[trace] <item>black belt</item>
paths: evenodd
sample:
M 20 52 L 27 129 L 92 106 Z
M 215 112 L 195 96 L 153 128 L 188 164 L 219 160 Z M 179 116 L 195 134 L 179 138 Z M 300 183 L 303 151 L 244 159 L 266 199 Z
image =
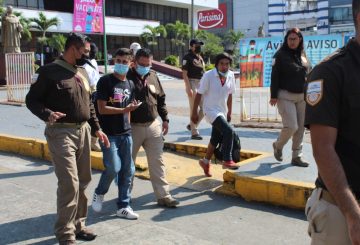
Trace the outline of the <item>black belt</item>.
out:
M 65 123 L 67 122 L 61 123 L 51 123 L 53 124 L 47 123 L 48 128 L 49 127 L 54 128 L 72 128 L 79 129 L 83 127 L 87 122 L 85 121 L 86 122 L 78 123 Z

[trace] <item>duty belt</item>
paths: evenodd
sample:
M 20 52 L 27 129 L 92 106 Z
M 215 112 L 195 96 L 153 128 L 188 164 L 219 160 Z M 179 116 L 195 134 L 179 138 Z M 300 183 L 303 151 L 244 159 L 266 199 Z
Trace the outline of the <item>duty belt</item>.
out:
M 51 123 L 53 124 L 47 123 L 48 128 L 49 127 L 54 128 L 72 128 L 79 129 L 83 127 L 86 123 L 86 120 L 85 122 L 79 123 L 69 123 L 63 122 L 65 123 Z

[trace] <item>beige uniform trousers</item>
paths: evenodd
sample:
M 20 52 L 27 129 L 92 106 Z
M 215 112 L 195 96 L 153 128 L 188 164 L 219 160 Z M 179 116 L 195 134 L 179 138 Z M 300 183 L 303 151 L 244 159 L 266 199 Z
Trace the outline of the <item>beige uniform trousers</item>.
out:
M 70 240 L 75 240 L 75 234 L 85 228 L 85 220 L 87 216 L 87 199 L 85 190 L 91 180 L 90 138 L 91 139 L 89 124 L 85 123 L 80 129 L 72 128 L 58 128 L 46 126 L 45 134 L 52 159 L 54 165 L 55 173 L 58 179 L 57 200 L 57 217 L 54 229 L 56 237 L 59 241 Z
M 157 199 L 165 198 L 166 197 L 170 197 L 169 190 L 169 185 L 166 179 L 166 171 L 165 166 L 163 160 L 163 147 L 164 145 L 162 133 L 162 124 L 157 119 L 152 122 L 142 124 L 132 123 L 131 125 L 132 129 L 133 149 L 133 158 L 136 163 L 136 157 L 141 145 L 144 149 L 146 154 L 150 176 L 150 179 Z
M 308 229 L 308 233 L 311 238 L 311 245 L 351 245 L 351 243 L 349 235 L 346 221 L 344 216 L 340 210 L 337 206 L 321 198 L 322 194 L 324 190 L 320 188 L 316 188 L 312 193 L 306 204 L 305 214 L 309 223 Z
M 304 93 L 292 93 L 285 90 L 280 90 L 278 94 L 278 98 L 277 102 L 278 110 L 282 118 L 283 127 L 278 138 L 275 143 L 276 148 L 282 150 L 284 146 L 289 140 L 292 136 L 292 158 L 301 157 L 302 153 L 303 140 L 305 128 L 304 127 L 305 111 L 306 103 L 304 100 Z
M 197 124 L 194 124 L 191 120 L 191 116 L 192 114 L 195 97 L 200 84 L 200 79 L 189 79 L 190 86 L 193 93 L 193 96 L 191 97 L 188 96 L 190 111 L 190 120 L 191 134 L 194 135 L 199 134 L 198 127 L 199 124 L 204 117 L 203 108 L 203 96 L 202 98 L 199 105 L 199 112 L 198 110 L 199 119 Z

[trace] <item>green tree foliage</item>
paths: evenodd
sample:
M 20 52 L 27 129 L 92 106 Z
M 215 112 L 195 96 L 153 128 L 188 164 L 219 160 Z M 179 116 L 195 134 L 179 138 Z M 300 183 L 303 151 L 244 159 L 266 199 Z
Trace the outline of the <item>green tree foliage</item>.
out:
M 158 27 L 153 27 L 149 25 L 145 25 L 144 27 L 144 31 L 140 36 L 141 40 L 145 43 L 150 46 L 154 46 L 158 45 L 158 37 L 160 37 L 160 36 L 165 38 L 167 36 L 167 32 L 166 28 L 162 25 L 156 26 Z
M 32 28 L 36 30 L 41 32 L 41 37 L 38 38 L 39 43 L 40 43 L 43 45 L 47 44 L 48 39 L 46 36 L 47 31 L 52 27 L 54 26 L 58 26 L 60 22 L 58 18 L 56 17 L 48 19 L 45 15 L 44 13 L 40 12 L 38 18 L 31 18 L 29 19 L 30 23 L 30 28 Z
M 235 31 L 232 29 L 226 33 L 224 37 L 225 45 L 227 45 L 232 53 L 234 53 L 234 51 L 238 49 L 238 45 L 240 41 L 244 36 L 244 34 L 240 31 Z
M 31 18 L 29 19 L 30 23 L 30 28 L 34 29 L 41 32 L 41 36 L 39 38 L 38 36 L 38 41 L 41 45 L 41 54 L 43 53 L 43 47 L 48 43 L 48 39 L 46 36 L 47 31 L 52 27 L 54 26 L 58 26 L 60 22 L 58 18 L 55 17 L 53 18 L 48 19 L 45 15 L 44 13 L 40 12 L 38 18 Z M 43 55 L 41 55 L 41 63 L 43 66 L 44 61 L 43 60 Z
M 169 65 L 176 66 L 174 67 L 178 67 L 180 66 L 179 64 L 179 60 L 178 56 L 172 55 L 170 55 L 165 58 L 165 63 Z
M 64 49 L 66 41 L 66 37 L 64 35 L 60 34 L 53 34 L 48 40 L 48 44 L 52 47 L 56 49 L 59 53 L 64 51 Z
M 206 32 L 207 36 L 206 35 L 206 39 L 202 39 L 204 40 L 204 45 L 202 49 L 203 54 L 209 63 L 210 62 L 214 61 L 216 55 L 220 53 L 224 52 L 224 48 L 222 45 L 222 39 L 218 36 L 212 33 L 208 32 Z
M 239 31 L 235 31 L 231 29 L 226 33 L 224 38 L 225 42 L 225 43 L 229 48 L 230 53 L 233 55 L 234 61 L 233 66 L 237 68 L 239 67 L 239 62 L 240 57 L 239 48 L 238 46 L 240 41 L 244 36 L 244 34 L 243 33 Z
M 173 43 L 177 50 L 176 49 L 177 54 L 180 54 L 181 49 L 186 45 L 186 41 L 190 38 L 191 33 L 190 26 L 187 24 L 183 23 L 179 21 L 174 22 L 176 23 L 169 23 L 165 26 L 169 35 L 171 42 Z

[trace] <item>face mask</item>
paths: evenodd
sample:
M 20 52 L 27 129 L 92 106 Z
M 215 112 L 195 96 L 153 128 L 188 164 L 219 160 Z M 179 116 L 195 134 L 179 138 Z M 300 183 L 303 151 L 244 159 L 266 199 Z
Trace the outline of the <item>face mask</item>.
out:
M 197 46 L 196 48 L 195 46 L 195 53 L 200 53 L 201 51 L 201 46 Z
M 255 45 L 250 45 L 251 50 L 252 49 L 255 49 Z
M 146 66 L 142 66 L 138 65 L 137 64 L 136 71 L 140 76 L 144 76 L 150 72 L 150 66 L 144 67 Z
M 226 77 L 228 73 L 228 71 L 224 72 L 222 72 L 218 71 L 218 72 L 221 76 Z
M 116 63 L 115 62 L 114 68 L 114 72 L 121 75 L 127 74 L 128 70 L 129 70 L 129 66 L 127 65 Z
M 79 59 L 76 59 L 76 65 L 78 66 L 82 66 L 86 64 L 87 63 L 87 59 L 88 57 L 84 55 L 81 55 L 83 56 Z

